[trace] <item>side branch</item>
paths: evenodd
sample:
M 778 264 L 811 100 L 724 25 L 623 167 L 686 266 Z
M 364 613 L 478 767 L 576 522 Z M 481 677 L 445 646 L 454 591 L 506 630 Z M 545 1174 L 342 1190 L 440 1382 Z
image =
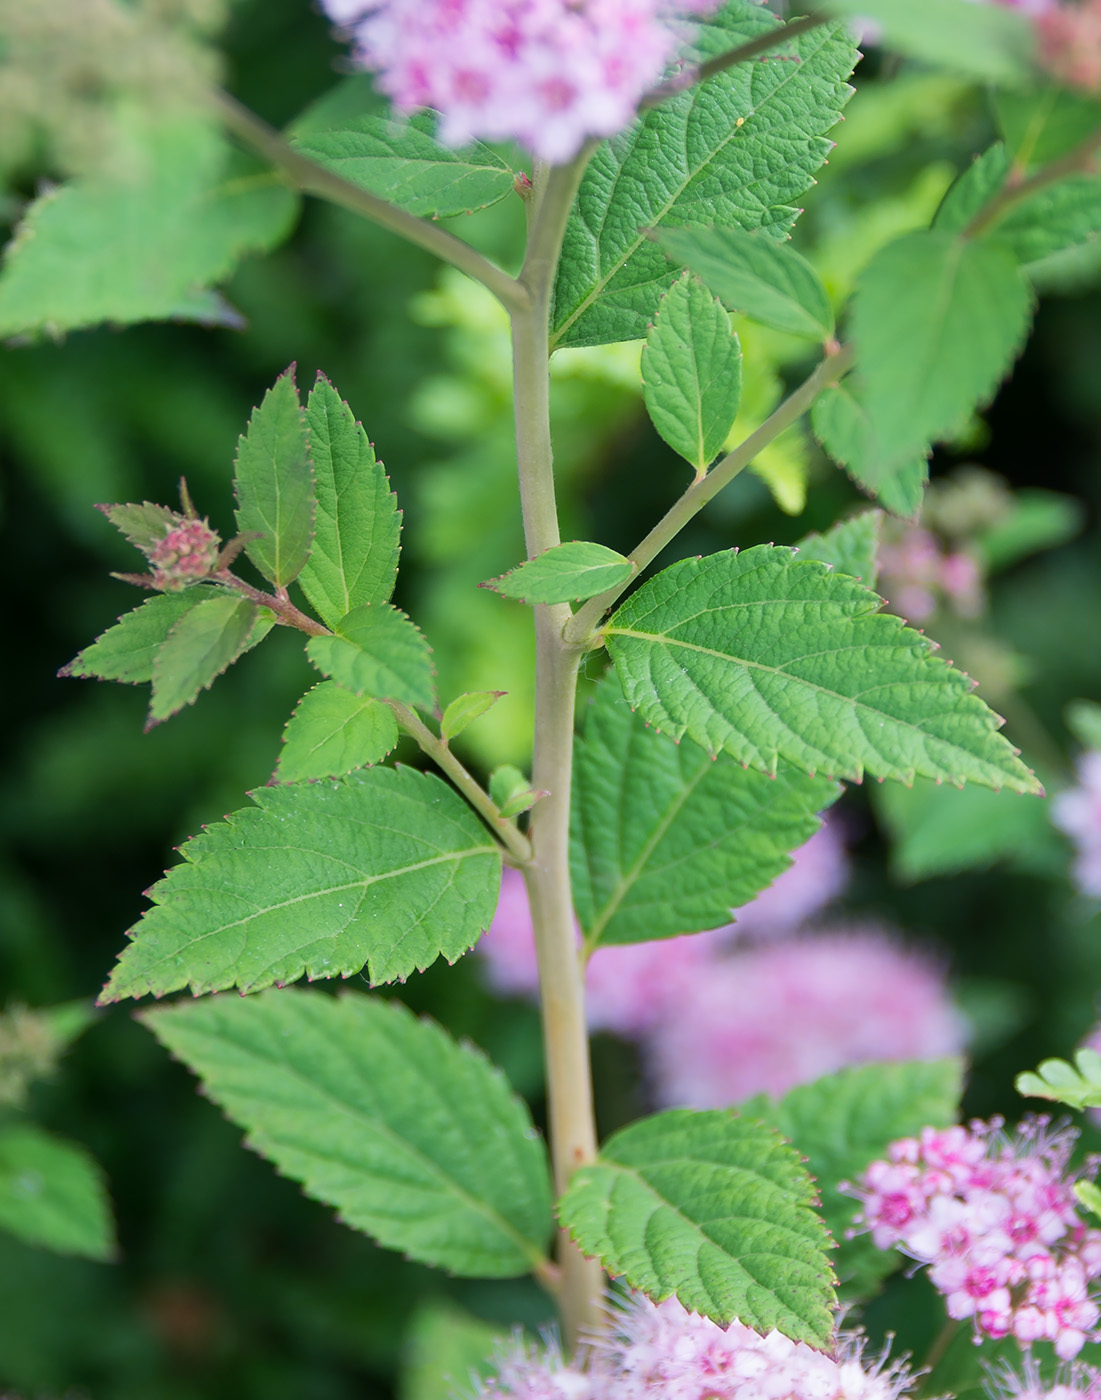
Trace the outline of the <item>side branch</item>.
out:
M 299 152 L 274 129 L 224 91 L 215 91 L 212 96 L 213 105 L 222 122 L 236 137 L 281 170 L 297 188 L 351 210 L 446 261 L 486 287 L 509 310 L 524 308 L 529 299 L 522 285 L 463 241 L 430 220 L 422 219 L 340 177 Z
M 589 644 L 602 616 L 635 581 L 637 577 L 696 515 L 765 448 L 807 411 L 822 390 L 841 379 L 854 364 L 854 352 L 850 345 L 828 354 L 815 370 L 765 421 L 759 428 L 736 447 L 705 476 L 696 480 L 641 542 L 629 557 L 636 566 L 636 574 L 625 583 L 586 602 L 566 625 L 563 635 L 568 645 L 583 646 Z

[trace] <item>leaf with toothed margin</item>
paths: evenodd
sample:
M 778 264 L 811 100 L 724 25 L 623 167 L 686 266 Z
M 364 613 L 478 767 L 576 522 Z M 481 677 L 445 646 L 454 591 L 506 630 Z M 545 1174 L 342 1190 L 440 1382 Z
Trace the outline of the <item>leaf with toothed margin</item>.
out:
M 816 561 L 799 561 L 790 549 L 764 545 L 676 563 L 645 584 L 616 612 L 602 631 L 627 697 L 647 721 L 680 737 L 685 734 L 712 753 L 724 750 L 740 761 L 772 773 L 780 760 L 836 777 L 860 780 L 864 773 L 910 781 L 918 774 L 957 783 L 967 781 L 1039 794 L 1043 789 L 998 730 L 1001 720 L 974 694 L 971 680 L 933 655 L 933 643 L 896 617 L 878 612 L 883 600 L 850 577 L 833 573 Z
M 171 631 L 184 615 L 205 601 L 221 595 L 208 586 L 197 585 L 180 592 L 156 594 L 123 616 L 92 644 L 81 652 L 58 673 L 62 677 L 95 678 L 131 684 L 147 683 L 152 680 L 155 657 Z
M 920 510 L 928 477 L 927 450 L 906 453 L 894 458 L 878 450 L 866 411 L 847 381 L 827 388 L 814 403 L 810 418 L 811 431 L 829 457 L 843 468 L 856 485 L 877 499 L 887 510 L 905 519 L 915 519 Z
M 141 503 L 108 504 L 96 506 L 114 526 L 138 549 L 144 552 L 163 539 L 165 535 L 180 519 L 179 513 L 163 506 L 146 501 Z
M 626 583 L 635 572 L 635 567 L 628 559 L 603 545 L 582 541 L 573 541 L 551 547 L 502 576 L 479 585 L 509 598 L 531 604 L 555 604 L 584 600 Z
M 762 1332 L 774 1329 L 820 1349 L 833 1343 L 835 1298 L 828 1252 L 832 1245 L 822 1219 L 815 1213 L 816 1189 L 797 1152 L 772 1128 L 728 1110 L 673 1110 L 644 1119 L 610 1136 L 595 1163 L 578 1167 L 559 1205 L 559 1219 L 585 1254 L 598 1257 L 606 1269 L 658 1302 L 673 1294 L 687 1308 L 726 1326 L 734 1319 Z
M 202 1078 L 205 1092 L 247 1131 L 247 1144 L 304 1187 L 306 1195 L 335 1207 L 342 1222 L 417 1260 L 466 1277 L 514 1278 L 546 1263 L 546 1245 L 553 1229 L 547 1155 L 524 1104 L 478 1049 L 457 1043 L 434 1022 L 417 1019 L 402 1003 L 348 992 L 336 998 L 297 988 L 263 993 L 247 999 L 216 998 L 147 1011 L 141 1018 L 167 1048 Z
M 182 861 L 148 892 L 153 904 L 134 929 L 100 1000 L 105 1002 L 190 988 L 197 994 L 234 987 L 246 992 L 298 979 L 352 975 L 367 965 L 372 984 L 400 980 L 442 956 L 452 963 L 474 943 L 494 916 L 500 875 L 499 849 L 466 803 L 442 780 L 412 769 L 365 768 L 335 782 L 263 788 L 252 795 L 254 804 L 205 829 L 181 848 Z
M 317 669 L 356 695 L 390 699 L 427 711 L 434 709 L 436 696 L 430 648 L 422 633 L 403 612 L 389 604 L 379 603 L 355 608 L 333 628 L 337 635 L 312 637 L 307 645 L 307 654 Z
M 857 578 L 868 588 L 875 588 L 878 572 L 877 554 L 883 517 L 882 511 L 870 510 L 842 521 L 822 533 L 813 533 L 803 538 L 797 545 L 800 559 L 813 559 L 831 565 L 837 572 Z
M 377 460 L 366 432 L 330 382 L 320 375 L 307 401 L 306 421 L 315 476 L 316 513 L 313 549 L 297 581 L 322 620 L 332 629 L 355 607 L 386 602 L 393 592 L 397 572 L 402 515 L 381 463 Z
M 731 922 L 731 910 L 748 903 L 790 865 L 789 852 L 804 844 L 821 825 L 818 814 L 841 795 L 839 785 L 785 767 L 772 779 L 723 755 L 716 761 L 687 738 L 678 745 L 649 727 L 629 708 L 613 671 L 598 687 L 575 750 L 570 852 L 575 908 L 588 947 L 641 942 L 711 929 Z
M 285 587 L 298 577 L 309 556 L 314 533 L 314 488 L 305 417 L 295 385 L 293 365 L 281 375 L 252 414 L 245 434 L 239 438 L 235 467 L 236 522 L 239 533 L 256 535 L 245 544 L 246 554 L 263 576 L 278 587 Z
M 103 1170 L 82 1146 L 47 1133 L 30 1124 L 12 1124 L 0 1129 L 0 1229 L 27 1243 L 63 1254 L 105 1261 L 115 1258 L 117 1245 Z
M 457 697 L 449 703 L 443 713 L 441 724 L 441 737 L 445 743 L 458 736 L 472 723 L 486 714 L 508 692 L 498 691 L 468 692 Z
M 236 595 L 227 593 L 207 599 L 185 612 L 173 626 L 157 651 L 152 667 L 152 693 L 147 730 L 190 704 L 242 655 L 266 636 L 274 624 L 274 616 L 270 611 Z
M 342 775 L 361 767 L 377 764 L 396 746 L 399 737 L 397 723 L 392 709 L 384 703 L 370 697 L 358 697 L 330 680 L 315 686 L 303 697 L 286 727 L 275 777 L 278 782 L 294 782 Z
M 825 135 L 838 121 L 852 90 L 846 82 L 859 55 L 845 26 L 824 26 L 777 45 L 766 56 L 735 66 L 652 107 L 626 131 L 599 146 L 585 171 L 567 228 L 555 287 L 551 347 L 590 345 L 644 338 L 661 296 L 679 274 L 647 234 L 660 226 L 733 226 L 784 241 L 800 211 L 792 204 L 807 190 L 832 147 Z M 716 56 L 779 27 L 776 18 L 754 0 L 729 0 L 699 25 L 696 48 L 703 59 Z

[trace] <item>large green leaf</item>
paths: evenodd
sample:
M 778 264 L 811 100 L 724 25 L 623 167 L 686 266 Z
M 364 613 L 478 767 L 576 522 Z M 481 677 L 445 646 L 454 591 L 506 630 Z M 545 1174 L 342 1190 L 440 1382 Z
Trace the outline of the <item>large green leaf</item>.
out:
M 515 171 L 494 151 L 480 141 L 458 150 L 443 145 L 434 138 L 438 117 L 427 111 L 400 119 L 374 114 L 359 116 L 338 128 L 305 136 L 294 143 L 301 152 L 345 179 L 416 214 L 436 218 L 461 214 L 496 203 L 514 190 Z
M 623 556 L 601 544 L 583 541 L 573 541 L 554 546 L 505 574 L 482 585 L 510 598 L 532 604 L 552 604 L 584 600 L 627 582 L 635 572 L 635 566 Z
M 629 708 L 613 673 L 600 686 L 586 718 L 583 738 L 576 747 L 571 822 L 571 865 L 576 913 L 589 946 L 639 942 L 706 930 L 730 922 L 731 910 L 748 902 L 790 865 L 788 853 L 804 843 L 820 825 L 816 815 L 840 796 L 838 785 L 785 768 L 773 779 L 722 756 L 715 760 L 688 739 L 678 745 L 649 727 Z
M 204 602 L 219 596 L 214 589 L 200 585 L 177 593 L 156 594 L 129 612 L 61 670 L 61 676 L 112 680 L 133 685 L 152 681 L 155 656 L 176 624 L 189 612 Z
M 306 646 L 309 658 L 319 670 L 356 695 L 390 699 L 426 710 L 434 709 L 436 696 L 430 647 L 423 635 L 403 612 L 389 604 L 379 603 L 355 608 L 335 627 L 336 635 L 312 637 Z
M 393 591 L 398 562 L 401 516 L 382 464 L 378 462 L 365 432 L 329 381 L 320 376 L 307 401 L 306 419 L 315 474 L 316 510 L 314 548 L 298 579 L 301 587 L 326 624 L 332 628 L 355 607 L 387 601 Z
M 164 720 L 191 703 L 244 653 L 263 638 L 274 623 L 274 615 L 267 609 L 232 594 L 223 594 L 202 601 L 184 613 L 172 627 L 156 654 L 152 666 L 152 697 L 147 728 Z
M 887 510 L 906 519 L 915 519 L 920 510 L 928 475 L 927 450 L 923 448 L 892 456 L 878 449 L 866 411 L 847 381 L 825 389 L 815 402 L 811 414 L 811 431 L 831 458 L 843 467 L 856 484 L 880 501 Z
M 19 1124 L 0 1129 L 0 1227 L 27 1243 L 65 1254 L 106 1261 L 114 1257 L 116 1249 L 111 1209 L 102 1170 L 85 1148 L 47 1133 L 34 1126 Z
M 742 376 L 741 347 L 724 309 L 696 279 L 685 274 L 664 294 L 643 351 L 641 365 L 645 405 L 660 436 L 702 475 L 722 449 L 739 409 Z
M 378 763 L 397 745 L 399 734 L 393 709 L 377 699 L 357 696 L 331 681 L 324 681 L 315 686 L 303 697 L 286 727 L 275 777 L 282 783 L 339 776 L 358 768 Z
M 801 558 L 817 560 L 828 564 L 838 572 L 857 578 L 867 587 L 875 588 L 878 572 L 877 554 L 880 540 L 880 529 L 883 518 L 881 511 L 869 510 L 839 522 L 823 533 L 813 533 L 800 540 L 797 547 Z
M 828 339 L 834 332 L 834 318 L 828 295 L 812 265 L 791 247 L 762 232 L 747 232 L 739 228 L 681 229 L 662 229 L 656 236 L 656 241 L 675 262 L 696 272 L 726 307 L 774 329 L 818 340 Z
M 799 1156 L 773 1129 L 727 1110 L 672 1110 L 633 1124 L 607 1139 L 595 1164 L 579 1167 L 559 1205 L 559 1218 L 586 1254 L 598 1256 L 607 1269 L 657 1301 L 674 1294 L 685 1307 L 726 1325 L 734 1318 L 760 1331 L 776 1330 L 817 1347 L 829 1346 L 833 1337 L 833 1293 L 827 1231 L 813 1209 L 815 1190 Z
M 994 5 L 976 5 L 970 0 L 839 0 L 823 0 L 822 9 L 827 13 L 873 21 L 883 29 L 883 43 L 906 53 L 968 75 L 1003 82 L 1025 82 L 1032 76 L 1035 48 L 1032 28 L 1025 15 Z
M 792 203 L 804 193 L 831 149 L 825 133 L 837 122 L 852 90 L 845 84 L 858 56 L 848 32 L 840 26 L 817 29 L 772 49 L 767 60 L 741 64 L 653 108 L 624 133 L 599 147 L 585 172 L 567 229 L 555 292 L 552 345 L 585 345 L 643 338 L 661 297 L 678 275 L 646 232 L 659 226 L 729 226 L 762 230 L 783 240 L 799 213 Z M 752 0 L 730 0 L 700 28 L 699 52 L 709 57 L 767 33 L 778 21 Z
M 309 556 L 314 532 L 314 493 L 305 417 L 297 393 L 292 365 L 277 381 L 251 415 L 246 433 L 239 439 L 235 467 L 236 519 L 239 532 L 258 535 L 244 546 L 249 558 L 269 581 L 284 588 L 298 576 Z
M 501 1074 L 473 1047 L 457 1045 L 436 1023 L 417 1019 L 399 1002 L 348 994 L 337 998 L 299 989 L 266 992 L 249 999 L 221 998 L 149 1011 L 142 1018 L 166 1047 L 202 1078 L 204 1089 L 247 1134 L 247 1143 L 316 1199 L 336 1207 L 341 1221 L 410 1257 L 470 1277 L 513 1277 L 543 1261 L 552 1225 L 546 1153 L 526 1109 Z
M 958 783 L 968 780 L 1032 793 L 1043 790 L 997 730 L 1001 721 L 973 692 L 970 679 L 933 655 L 933 643 L 894 616 L 878 613 L 882 600 L 852 578 L 831 572 L 817 561 L 798 561 L 790 549 L 764 545 L 676 563 L 642 586 L 613 617 L 603 632 L 628 699 L 648 721 L 679 738 L 685 734 L 714 754 L 724 749 L 738 760 L 772 773 L 781 759 L 807 770 L 860 780 L 864 772 L 911 781 L 918 774 Z
M 987 402 L 1010 367 L 1027 334 L 1032 310 L 1031 294 L 1010 251 L 997 240 L 964 240 L 941 228 L 907 234 L 882 249 L 863 272 L 853 303 L 852 332 L 870 427 L 878 452 L 890 459 L 922 450 L 929 441 L 958 433 L 974 410 Z
M 963 1063 L 953 1059 L 870 1064 L 849 1068 L 793 1090 L 776 1102 L 761 1094 L 740 1107 L 743 1115 L 762 1118 L 781 1132 L 804 1157 L 821 1193 L 821 1210 L 841 1252 L 834 1264 L 841 1281 L 852 1293 L 865 1294 L 902 1262 L 896 1252 L 878 1250 L 867 1236 L 845 1239 L 858 1207 L 854 1199 L 839 1192 L 841 1182 L 857 1180 L 872 1160 L 883 1156 L 890 1141 L 917 1135 L 924 1126 L 945 1127 L 957 1121 L 962 1090 Z
M 162 117 L 154 124 L 131 132 L 132 151 L 119 167 L 71 180 L 34 200 L 7 249 L 0 279 L 0 336 L 43 331 L 53 334 L 103 322 L 128 323 L 154 319 L 240 321 L 227 307 L 200 291 L 226 278 L 244 253 L 266 250 L 287 235 L 297 209 L 297 199 L 278 177 L 244 156 L 232 156 L 215 128 L 196 120 Z
M 442 956 L 454 962 L 488 926 L 496 905 L 500 866 L 498 849 L 471 810 L 443 780 L 408 769 L 372 768 L 333 782 L 264 788 L 253 794 L 254 804 L 209 827 L 181 847 L 182 861 L 148 892 L 154 904 L 136 925 L 102 996 L 103 1002 L 190 987 L 196 994 L 235 986 L 244 991 L 290 982 L 305 973 L 311 978 L 352 975 L 367 965 L 372 983 L 399 980 Z

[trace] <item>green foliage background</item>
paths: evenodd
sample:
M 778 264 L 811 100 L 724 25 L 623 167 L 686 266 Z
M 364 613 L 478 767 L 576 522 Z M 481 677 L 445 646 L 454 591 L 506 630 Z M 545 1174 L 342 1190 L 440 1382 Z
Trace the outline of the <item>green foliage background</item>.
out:
M 182 716 L 142 737 L 144 695 L 117 687 L 56 681 L 55 672 L 134 599 L 108 572 L 134 563 L 92 501 L 171 500 L 180 474 L 223 537 L 232 532 L 229 480 L 236 439 L 253 405 L 292 359 L 304 386 L 323 368 L 361 416 L 407 512 L 398 602 L 433 640 L 444 699 L 462 690 L 507 689 L 511 694 L 459 741 L 471 763 L 525 762 L 524 723 L 531 692 L 527 612 L 473 586 L 512 567 L 523 557 L 512 471 L 504 330 L 476 297 L 422 254 L 340 211 L 309 203 L 293 240 L 270 258 L 245 262 L 226 290 L 249 323 L 244 331 L 152 325 L 0 350 L 0 451 L 8 632 L 3 731 L 8 747 L 0 815 L 0 999 L 46 1005 L 95 994 L 173 848 L 269 779 L 286 715 L 315 678 L 296 638 L 278 634 Z M 391 1394 L 404 1363 L 422 1355 L 409 1321 L 428 1298 L 452 1298 L 491 1324 L 544 1320 L 547 1304 L 529 1282 L 457 1283 L 373 1247 L 239 1146 L 239 1135 L 123 1007 L 93 1026 L 33 1101 L 40 1122 L 88 1146 L 105 1166 L 118 1212 L 122 1262 L 99 1266 L 28 1249 L 0 1233 L 0 1386 L 28 1394 L 110 1396 L 114 1400 L 362 1400 Z M 1087 504 L 1087 527 L 1073 543 L 1014 567 L 997 580 L 987 632 L 1023 658 L 1023 688 L 1015 695 L 1002 656 L 962 623 L 936 632 L 946 654 L 977 675 L 1015 740 L 1057 780 L 1074 748 L 1060 717 L 1072 697 L 1101 697 L 1101 397 L 1101 291 L 1045 299 L 1029 350 L 970 446 L 934 459 L 934 476 L 975 457 L 1019 486 L 1067 491 Z M 1092 1022 L 1101 983 L 1099 922 L 1067 893 L 1065 848 L 1023 835 L 1015 859 L 986 870 L 904 884 L 865 791 L 844 798 L 857 864 L 845 910 L 894 923 L 945 957 L 981 1032 L 966 1110 L 1018 1114 L 1013 1073 L 1071 1048 Z M 908 69 L 892 82 L 867 63 L 832 160 L 811 197 L 796 239 L 836 293 L 880 242 L 929 219 L 950 179 L 988 141 L 990 119 L 973 90 Z M 684 466 L 646 424 L 629 357 L 606 352 L 555 379 L 565 538 L 593 538 L 626 553 L 684 482 Z M 236 6 L 225 39 L 231 88 L 274 123 L 285 123 L 332 85 L 338 54 L 321 19 L 298 0 L 249 0 Z M 489 1001 L 470 959 L 411 979 L 401 997 L 482 1046 L 540 1112 L 538 1027 L 529 1008 Z M 815 457 L 808 509 L 796 518 L 779 511 L 760 477 L 747 475 L 690 527 L 677 549 L 688 555 L 766 540 L 789 543 L 858 503 L 846 479 Z M 598 1109 L 605 1134 L 634 1118 L 644 1103 L 631 1053 L 611 1039 L 597 1039 Z M 870 1328 L 898 1327 L 901 1344 L 919 1347 L 937 1320 L 928 1298 L 900 1314 L 897 1286 L 869 1309 Z M 507 261 L 518 248 L 521 212 L 512 200 L 465 221 L 469 235 Z M 3 208 L 12 219 L 43 171 L 29 160 L 16 169 Z M 743 414 L 769 399 L 747 335 Z M 787 458 L 811 450 L 789 443 L 762 465 L 783 490 Z M 757 332 L 758 345 L 799 369 L 798 352 Z M 402 1384 L 411 1400 L 419 1394 L 416 1365 Z

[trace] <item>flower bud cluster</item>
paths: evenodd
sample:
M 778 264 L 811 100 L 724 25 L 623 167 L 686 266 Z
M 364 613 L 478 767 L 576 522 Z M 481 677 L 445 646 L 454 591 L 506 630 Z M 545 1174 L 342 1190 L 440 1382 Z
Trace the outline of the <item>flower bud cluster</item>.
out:
M 1092 1337 L 1101 1311 L 1090 1295 L 1090 1283 L 1101 1275 L 1101 1231 L 1087 1228 L 1078 1213 L 1068 1161 L 1077 1134 L 1069 1128 L 1052 1129 L 1048 1118 L 1027 1119 L 1013 1141 L 1004 1136 L 1000 1119 L 943 1129 L 925 1128 L 920 1136 L 891 1143 L 886 1160 L 874 1161 L 852 1191 L 863 1203 L 856 1223 L 868 1230 L 879 1249 L 899 1248 L 928 1267 L 931 1281 L 945 1297 L 950 1317 L 973 1320 L 977 1340 L 1013 1336 L 1023 1347 L 1047 1339 L 1062 1359 L 1071 1360 Z
M 168 528 L 163 538 L 154 542 L 146 552 L 154 571 L 154 587 L 166 591 L 179 591 L 210 575 L 217 561 L 220 547 L 220 538 L 204 520 L 183 518 Z

